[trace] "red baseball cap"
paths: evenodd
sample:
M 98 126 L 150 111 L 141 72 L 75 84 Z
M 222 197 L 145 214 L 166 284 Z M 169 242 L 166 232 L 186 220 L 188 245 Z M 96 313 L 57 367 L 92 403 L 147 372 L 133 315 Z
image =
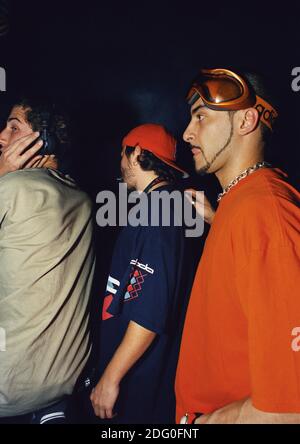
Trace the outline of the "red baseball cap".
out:
M 182 173 L 187 178 L 188 174 L 176 164 L 176 140 L 162 125 L 154 124 L 143 124 L 131 130 L 124 138 L 122 142 L 122 147 L 128 146 L 133 147 L 139 146 L 141 148 L 149 151 L 162 161 Z

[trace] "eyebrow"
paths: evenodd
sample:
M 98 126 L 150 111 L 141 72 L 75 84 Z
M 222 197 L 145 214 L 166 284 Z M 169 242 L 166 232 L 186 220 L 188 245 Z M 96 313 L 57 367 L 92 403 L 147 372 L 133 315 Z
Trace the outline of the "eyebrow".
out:
M 12 120 L 16 120 L 20 123 L 22 123 L 22 121 L 16 117 L 12 117 L 8 118 L 7 122 L 11 122 Z
M 194 115 L 198 110 L 202 108 L 206 108 L 206 106 L 204 105 L 200 105 L 198 106 L 190 112 L 192 113 L 190 114 Z

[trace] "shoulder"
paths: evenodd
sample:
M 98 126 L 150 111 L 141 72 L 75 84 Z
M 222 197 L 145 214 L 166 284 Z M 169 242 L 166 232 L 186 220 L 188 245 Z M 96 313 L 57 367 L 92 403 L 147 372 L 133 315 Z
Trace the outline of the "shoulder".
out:
M 17 190 L 21 188 L 25 191 L 32 191 L 32 189 L 51 188 L 68 188 L 81 193 L 82 192 L 77 186 L 75 181 L 68 176 L 64 175 L 58 171 L 44 168 L 29 168 L 8 173 L 0 178 L 0 188 L 3 190 Z
M 269 169 L 257 173 L 257 177 L 253 177 L 241 191 L 241 196 L 237 195 L 238 201 L 236 207 L 237 214 L 243 215 L 244 212 L 249 216 L 249 211 L 263 215 L 277 214 L 291 208 L 298 212 L 300 205 L 300 193 L 288 182 L 287 177 L 281 170 L 275 169 Z
M 8 199 L 10 200 L 16 198 L 21 195 L 24 197 L 25 195 L 31 196 L 36 187 L 35 186 L 37 178 L 41 182 L 43 175 L 37 170 L 21 170 L 8 173 L 0 178 L 0 191 L 2 199 Z
M 35 209 L 43 207 L 64 208 L 67 202 L 69 209 L 71 205 L 77 206 L 86 205 L 91 212 L 92 205 L 90 200 L 86 193 L 80 190 L 72 179 L 65 176 L 53 170 L 43 169 L 25 169 L 9 173 L 0 178 L 0 193 L 3 200 L 8 202 L 10 207 L 21 208 Z
M 293 237 L 300 232 L 300 193 L 288 183 L 286 175 L 279 170 L 269 170 L 261 171 L 254 180 L 249 181 L 241 194 L 240 199 L 234 203 L 235 206 L 233 216 L 234 230 L 241 231 L 250 239 L 255 236 L 258 242 L 262 239 L 268 239 L 273 242 L 280 243 L 285 242 L 291 236 Z
M 7 191 L 12 190 L 17 190 L 21 188 L 25 191 L 30 191 L 34 188 L 38 188 L 51 182 L 51 177 L 48 170 L 42 168 L 40 169 L 36 168 L 34 169 L 25 169 L 12 172 L 8 173 L 0 178 L 0 188 Z

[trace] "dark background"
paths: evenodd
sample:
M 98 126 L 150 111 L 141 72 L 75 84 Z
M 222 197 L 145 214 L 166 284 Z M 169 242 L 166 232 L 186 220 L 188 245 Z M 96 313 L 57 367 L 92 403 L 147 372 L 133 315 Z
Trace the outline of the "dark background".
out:
M 188 1 L 115 1 L 107 2 L 88 0 L 76 2 L 63 0 L 24 1 L 5 0 L 9 7 L 9 32 L 0 39 L 0 61 L 7 73 L 7 93 L 1 93 L 2 98 L 18 91 L 39 93 L 63 102 L 73 116 L 75 143 L 73 153 L 77 173 L 85 186 L 92 191 L 111 185 L 112 180 L 119 175 L 120 140 L 132 127 L 140 123 L 153 122 L 165 124 L 179 139 L 179 159 L 184 166 L 192 170 L 192 157 L 180 137 L 188 121 L 188 110 L 184 98 L 190 81 L 202 66 L 244 66 L 264 73 L 275 86 L 282 99 L 283 108 L 281 115 L 284 124 L 283 137 L 281 141 L 280 162 L 293 176 L 299 179 L 299 114 L 300 94 L 291 90 L 292 68 L 300 65 L 300 8 L 295 6 L 291 7 L 267 3 L 244 2 L 220 6 L 215 2 Z M 197 177 L 197 183 L 201 185 L 201 180 Z
M 116 189 L 116 179 L 119 175 L 120 150 L 122 137 L 133 127 L 141 123 L 152 122 L 165 124 L 179 139 L 179 162 L 189 170 L 193 170 L 191 154 L 180 138 L 190 115 L 184 99 L 189 83 L 201 66 L 220 67 L 242 66 L 265 73 L 281 98 L 281 124 L 272 156 L 275 165 L 286 169 L 294 183 L 300 183 L 299 160 L 300 123 L 299 116 L 300 92 L 291 91 L 292 69 L 300 64 L 300 46 L 299 7 L 270 3 L 241 2 L 219 6 L 216 2 L 187 1 L 114 1 L 108 2 L 87 0 L 81 2 L 49 0 L 37 1 L 7 1 L 9 29 L 8 33 L 0 37 L 0 65 L 7 70 L 7 92 L 2 92 L 0 105 L 2 116 L 6 111 L 5 104 L 11 95 L 21 92 L 39 94 L 60 102 L 68 109 L 72 117 L 74 141 L 72 149 L 73 173 L 83 188 L 89 192 L 95 202 L 95 194 L 104 189 Z M 116 230 L 97 228 L 97 241 L 101 268 L 107 270 Z M 215 177 L 199 178 L 193 175 L 187 184 L 204 189 L 213 200 L 219 190 Z M 193 243 L 192 262 L 196 263 L 200 253 L 199 240 Z

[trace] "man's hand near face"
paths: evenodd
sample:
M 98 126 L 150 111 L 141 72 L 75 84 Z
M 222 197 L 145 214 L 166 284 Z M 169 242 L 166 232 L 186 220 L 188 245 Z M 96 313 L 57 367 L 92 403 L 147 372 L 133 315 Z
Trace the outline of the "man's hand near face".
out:
M 39 132 L 34 132 L 30 134 L 25 136 L 24 136 L 12 143 L 8 147 L 2 148 L 2 152 L 0 158 L 0 177 L 7 173 L 15 171 L 23 168 L 42 167 L 46 161 L 45 156 L 39 155 L 37 153 L 41 148 L 44 143 L 40 140 L 38 141 L 29 149 L 26 148 L 39 136 Z

